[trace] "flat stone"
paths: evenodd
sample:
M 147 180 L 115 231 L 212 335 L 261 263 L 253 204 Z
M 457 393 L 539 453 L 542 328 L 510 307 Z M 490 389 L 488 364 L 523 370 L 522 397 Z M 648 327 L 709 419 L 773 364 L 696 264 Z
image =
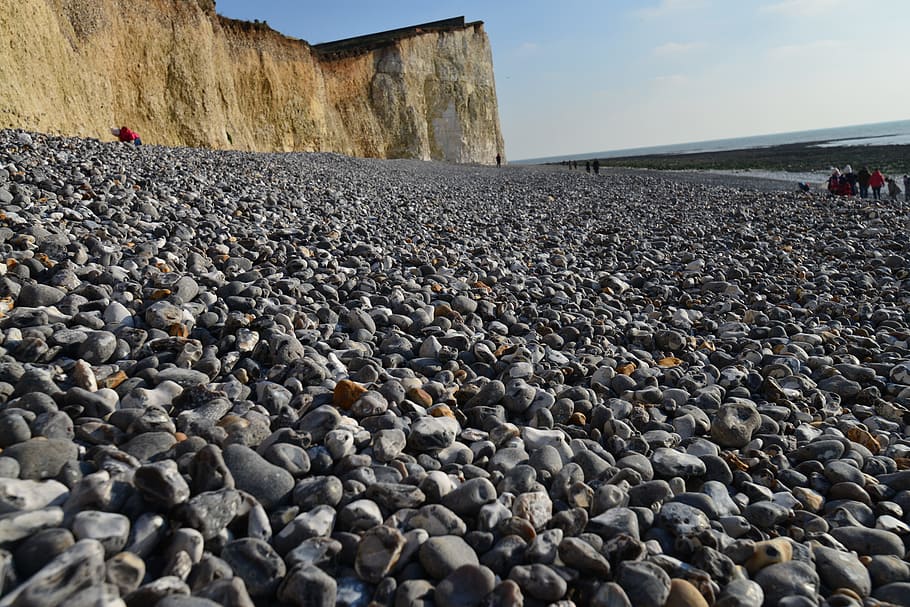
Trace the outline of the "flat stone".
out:
M 755 577 L 755 582 L 761 586 L 765 599 L 765 604 L 777 604 L 786 597 L 795 596 L 802 596 L 814 600 L 818 594 L 820 581 L 814 567 L 807 563 L 799 561 L 792 561 L 770 565 L 760 570 Z
M 847 588 L 855 592 L 862 597 L 868 597 L 872 589 L 869 571 L 853 553 L 844 552 L 822 546 L 814 546 L 812 550 L 815 559 L 816 569 L 821 582 L 830 588 Z
M 77 540 L 92 539 L 99 541 L 104 548 L 107 555 L 112 555 L 122 550 L 126 544 L 130 534 L 131 527 L 129 518 L 121 514 L 108 512 L 90 511 L 82 511 L 75 515 L 72 524 L 72 531 Z
M 406 538 L 396 529 L 382 524 L 367 531 L 363 536 L 358 546 L 354 566 L 358 576 L 365 581 L 374 584 L 378 583 L 389 574 L 398 562 L 406 543 Z
M 536 599 L 548 602 L 558 601 L 565 595 L 567 588 L 567 582 L 556 571 L 547 565 L 538 564 L 518 565 L 511 568 L 508 578 L 513 581 L 521 588 L 523 592 Z
M 636 539 L 639 539 L 639 529 L 638 518 L 634 512 L 630 508 L 621 507 L 609 510 L 589 520 L 586 529 L 598 535 L 607 540 L 618 535 L 627 535 Z
M 36 510 L 50 506 L 61 506 L 66 500 L 69 495 L 69 489 L 60 482 L 52 480 L 41 481 L 23 480 L 0 477 L 0 514 L 18 511 Z
M 16 512 L 0 515 L 0 545 L 24 539 L 43 529 L 60 526 L 64 517 L 63 510 L 58 507 L 49 507 L 44 509 Z
M 288 500 L 295 485 L 295 481 L 292 475 L 283 469 L 270 463 L 252 449 L 243 445 L 233 444 L 227 446 L 223 451 L 224 461 L 232 475 L 236 488 L 252 494 L 267 510 Z
M 887 531 L 862 527 L 839 527 L 830 531 L 831 535 L 840 542 L 849 550 L 853 550 L 862 555 L 894 555 L 900 557 L 904 557 L 905 549 L 900 536 Z
M 590 575 L 600 579 L 608 577 L 610 573 L 610 565 L 606 558 L 599 553 L 595 548 L 588 543 L 578 538 L 566 537 L 560 543 L 558 549 L 559 557 L 566 565 L 575 569 L 584 575 Z
M 68 598 L 80 590 L 98 582 L 104 578 L 104 549 L 100 543 L 90 538 L 78 542 L 61 554 L 57 556 L 25 582 L 0 599 L 0 607 L 52 605 L 65 605 Z
M 65 464 L 77 461 L 78 453 L 76 445 L 69 440 L 57 439 L 33 438 L 24 442 L 15 444 L 4 450 L 4 456 L 15 459 L 19 463 L 20 469 L 19 475 L 20 479 L 37 480 L 50 479 L 56 477 Z
M 419 561 L 429 575 L 436 579 L 441 580 L 463 565 L 480 565 L 477 556 L 468 544 L 459 536 L 450 535 L 444 536 L 432 537 L 422 544 L 419 551 Z

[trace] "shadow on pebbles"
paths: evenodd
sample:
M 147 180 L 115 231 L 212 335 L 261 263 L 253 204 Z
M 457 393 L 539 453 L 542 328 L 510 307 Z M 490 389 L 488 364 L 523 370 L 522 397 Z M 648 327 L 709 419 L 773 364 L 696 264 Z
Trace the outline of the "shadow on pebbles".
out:
M 908 247 L 905 209 L 881 203 L 755 189 L 658 174 L 590 175 L 541 167 L 486 167 L 356 159 L 330 154 L 259 154 L 145 147 L 4 131 L 0 135 L 0 606 L 183 607 L 273 605 L 527 605 L 787 607 L 910 604 L 910 568 L 906 560 L 910 505 Z

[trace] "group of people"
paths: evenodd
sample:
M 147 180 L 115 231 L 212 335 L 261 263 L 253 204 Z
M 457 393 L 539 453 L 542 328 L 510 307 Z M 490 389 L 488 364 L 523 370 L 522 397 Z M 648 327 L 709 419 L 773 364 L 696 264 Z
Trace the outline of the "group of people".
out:
M 589 160 L 586 160 L 584 165 L 586 172 L 590 173 L 593 169 L 594 174 L 599 174 L 600 166 L 599 160 L 595 158 L 593 161 Z M 569 169 L 577 169 L 579 166 L 577 160 L 569 160 L 567 161 L 563 161 L 560 163 L 564 166 L 568 166 Z
M 827 183 L 828 192 L 833 195 L 850 196 L 858 195 L 862 198 L 868 198 L 871 190 L 873 200 L 882 200 L 882 188 L 886 188 L 888 195 L 892 201 L 897 201 L 902 189 L 894 178 L 885 176 L 877 167 L 871 173 L 867 167 L 862 167 L 856 174 L 848 163 L 843 170 L 833 168 Z M 903 181 L 904 200 L 910 202 L 910 176 L 904 174 Z

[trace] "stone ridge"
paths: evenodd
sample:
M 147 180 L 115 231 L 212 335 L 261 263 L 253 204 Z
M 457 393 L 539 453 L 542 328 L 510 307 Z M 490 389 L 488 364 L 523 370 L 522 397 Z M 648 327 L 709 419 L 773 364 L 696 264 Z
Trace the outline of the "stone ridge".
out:
M 0 15 L 0 126 L 50 133 L 111 140 L 110 127 L 126 124 L 140 133 L 145 143 L 258 151 L 328 151 L 357 156 L 491 163 L 503 150 L 490 45 L 481 22 L 464 24 L 463 17 L 366 36 L 362 42 L 336 41 L 332 52 L 278 33 L 265 24 L 237 21 L 218 15 L 212 0 L 20 0 Z

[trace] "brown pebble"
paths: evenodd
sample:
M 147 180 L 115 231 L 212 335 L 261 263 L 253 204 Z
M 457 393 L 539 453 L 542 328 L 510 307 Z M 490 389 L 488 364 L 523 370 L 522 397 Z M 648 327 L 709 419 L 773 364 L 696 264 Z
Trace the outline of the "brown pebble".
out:
M 824 506 L 825 500 L 822 495 L 811 489 L 803 487 L 794 487 L 792 491 L 793 496 L 799 501 L 805 510 L 814 513 L 818 513 L 822 508 Z
M 845 596 L 851 598 L 859 603 L 863 603 L 863 598 L 857 594 L 853 589 L 847 588 L 842 587 L 835 590 L 831 595 L 840 595 Z
M 434 405 L 428 409 L 429 416 L 438 417 L 444 417 L 442 416 L 453 418 L 455 417 L 453 412 L 449 406 L 441 403 Z
M 533 541 L 537 534 L 535 529 L 532 523 L 526 519 L 514 516 L 501 522 L 497 527 L 497 531 L 504 536 L 509 535 L 518 535 L 528 542 Z
M 98 382 L 98 386 L 101 388 L 107 388 L 114 389 L 122 383 L 128 378 L 127 374 L 123 371 L 119 371 L 106 377 Z
M 677 578 L 671 580 L 670 588 L 670 592 L 664 604 L 664 607 L 708 607 L 708 603 L 696 587 L 686 580 Z
M 365 387 L 351 380 L 343 379 L 338 382 L 335 387 L 333 393 L 333 404 L 337 407 L 345 410 L 349 409 L 357 399 L 367 391 Z
M 433 400 L 429 393 L 420 388 L 412 388 L 406 392 L 407 398 L 413 402 L 423 407 L 429 407 L 433 404 Z
M 175 323 L 168 328 L 168 334 L 172 336 L 179 337 L 188 337 L 190 332 L 188 327 L 186 325 L 179 323 Z

